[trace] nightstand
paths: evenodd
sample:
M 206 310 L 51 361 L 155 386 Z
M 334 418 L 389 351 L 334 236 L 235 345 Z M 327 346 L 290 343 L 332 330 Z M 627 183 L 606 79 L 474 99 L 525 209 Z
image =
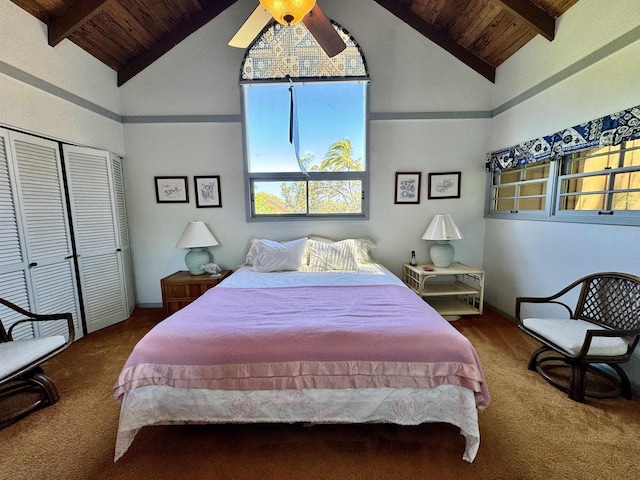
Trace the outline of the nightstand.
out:
M 194 275 L 187 271 L 180 271 L 161 279 L 161 287 L 163 304 L 164 310 L 166 315 L 170 315 L 193 301 L 209 289 L 214 287 L 233 272 L 230 270 L 223 270 L 219 278 L 212 278 L 210 274 Z
M 455 316 L 481 314 L 483 310 L 484 282 L 484 271 L 455 261 L 448 267 L 435 267 L 430 264 L 412 266 L 404 263 L 403 270 L 403 281 L 444 317 L 457 317 Z M 433 269 L 425 272 L 424 267 Z

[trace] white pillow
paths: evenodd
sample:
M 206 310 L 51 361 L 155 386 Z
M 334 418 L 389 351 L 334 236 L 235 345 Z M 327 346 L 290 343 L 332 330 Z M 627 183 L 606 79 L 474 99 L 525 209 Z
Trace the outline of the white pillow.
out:
M 354 249 L 358 263 L 373 263 L 370 253 L 376 246 L 374 242 L 367 238 L 360 238 L 358 239 L 344 239 L 347 240 L 351 240 L 353 243 L 355 250 Z M 325 237 L 314 235 L 309 235 L 309 240 L 325 243 L 336 243 L 336 241 Z
M 375 243 L 371 240 L 367 238 L 362 238 L 358 239 L 354 239 L 356 251 L 356 255 L 359 263 L 373 263 L 370 254 L 372 250 L 376 247 Z
M 357 242 L 352 239 L 348 239 L 342 241 L 331 243 L 320 242 L 312 240 L 308 240 L 309 266 L 310 270 L 324 271 L 329 270 L 359 270 L 359 264 L 357 254 Z
M 254 242 L 253 247 L 254 255 L 252 260 L 253 270 L 260 272 L 268 272 L 297 270 L 300 266 L 303 255 L 306 249 L 307 238 L 301 238 L 299 239 L 282 243 L 270 240 L 258 240 Z

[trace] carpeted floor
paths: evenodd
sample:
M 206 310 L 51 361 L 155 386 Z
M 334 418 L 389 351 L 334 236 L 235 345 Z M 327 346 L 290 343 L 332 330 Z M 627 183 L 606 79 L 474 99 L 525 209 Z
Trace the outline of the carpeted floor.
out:
M 56 405 L 39 411 L 0 431 L 0 479 L 334 479 L 599 479 L 637 479 L 640 475 L 640 400 L 610 399 L 577 404 L 526 368 L 529 357 L 537 345 L 509 321 L 492 312 L 459 320 L 453 324 L 471 340 L 478 351 L 492 396 L 492 404 L 480 416 L 481 446 L 474 464 L 462 461 L 464 441 L 455 427 L 439 424 L 404 427 L 389 425 L 232 425 L 144 427 L 123 459 L 113 464 L 113 450 L 120 406 L 111 398 L 114 381 L 136 341 L 163 317 L 160 309 L 140 309 L 127 321 L 81 339 L 62 354 L 46 363 L 44 369 L 57 385 L 61 399 Z

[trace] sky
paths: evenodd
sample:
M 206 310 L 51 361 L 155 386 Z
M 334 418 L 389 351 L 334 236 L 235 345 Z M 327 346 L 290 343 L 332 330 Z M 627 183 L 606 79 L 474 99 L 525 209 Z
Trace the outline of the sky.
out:
M 306 82 L 308 83 L 293 83 L 296 97 L 301 158 L 313 153 L 314 157 L 311 163 L 319 163 L 325 156 L 331 144 L 347 137 L 351 140 L 354 158 L 364 159 L 365 147 L 364 141 L 366 113 L 365 105 L 366 87 L 365 82 Z M 289 116 L 290 102 L 289 83 L 255 84 L 245 86 L 245 94 L 248 136 L 248 145 L 249 167 L 251 172 L 298 172 L 299 168 L 295 156 L 294 148 L 289 142 Z

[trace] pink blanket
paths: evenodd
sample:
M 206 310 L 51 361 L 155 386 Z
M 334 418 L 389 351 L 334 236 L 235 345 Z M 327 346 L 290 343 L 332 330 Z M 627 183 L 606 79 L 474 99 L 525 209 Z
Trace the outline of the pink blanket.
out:
M 413 292 L 401 285 L 256 288 L 214 288 L 152 329 L 134 348 L 114 387 L 114 397 L 119 400 L 126 391 L 140 386 L 163 385 L 177 387 L 234 390 L 274 390 L 278 389 L 404 387 L 416 388 L 452 384 L 466 387 L 474 391 L 477 405 L 481 409 L 488 405 L 490 397 L 476 352 L 470 342 Z

